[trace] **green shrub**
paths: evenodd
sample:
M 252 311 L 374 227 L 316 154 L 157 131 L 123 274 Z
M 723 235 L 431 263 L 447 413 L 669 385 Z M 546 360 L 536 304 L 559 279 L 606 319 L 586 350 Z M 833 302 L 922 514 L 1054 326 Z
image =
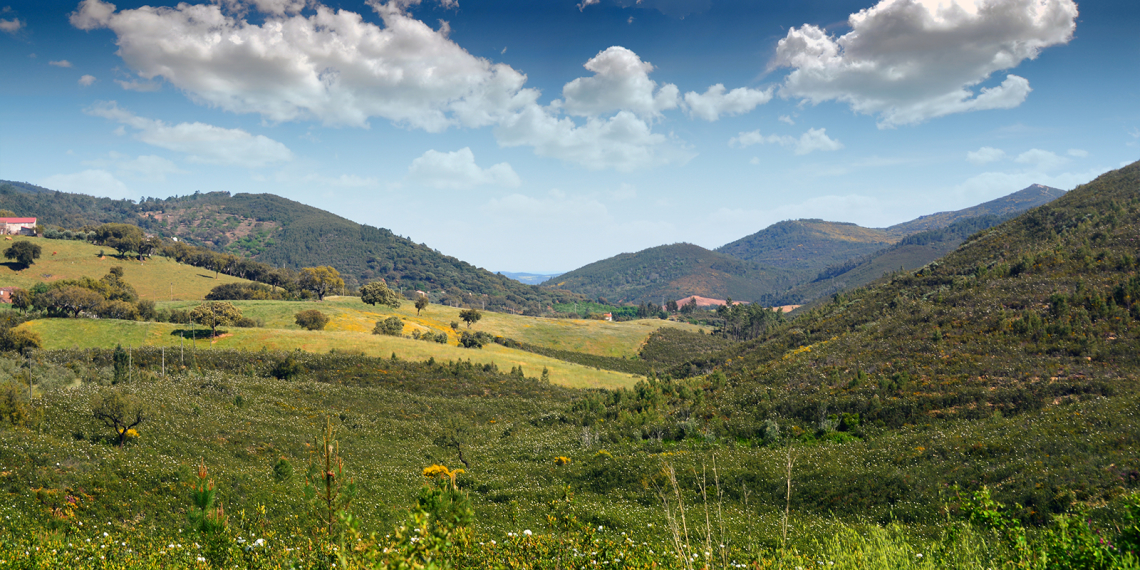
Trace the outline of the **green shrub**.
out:
M 322 330 L 330 320 L 328 316 L 316 309 L 310 309 L 299 312 L 295 314 L 295 320 L 296 324 L 308 330 Z

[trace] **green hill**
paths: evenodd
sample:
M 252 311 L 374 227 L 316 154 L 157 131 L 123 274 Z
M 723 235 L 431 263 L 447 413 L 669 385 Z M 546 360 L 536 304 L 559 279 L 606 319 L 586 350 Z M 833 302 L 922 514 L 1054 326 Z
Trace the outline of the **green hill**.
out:
M 804 219 L 779 222 L 758 232 L 717 248 L 716 252 L 768 266 L 787 269 L 801 275 L 814 274 L 830 265 L 875 252 L 897 241 L 899 237 L 882 230 L 862 227 L 851 223 L 829 222 L 817 219 Z
M 786 289 L 791 283 L 789 271 L 763 267 L 756 263 L 738 259 L 702 248 L 692 244 L 680 243 L 651 248 L 635 253 L 625 253 L 590 264 L 562 275 L 543 284 L 551 289 L 575 291 L 593 299 L 601 297 L 614 304 L 652 302 L 658 304 L 692 295 L 720 298 L 730 297 L 745 300 L 757 300 L 773 291 Z
M 580 300 L 576 294 L 529 286 L 472 265 L 381 228 L 358 224 L 323 210 L 270 194 L 236 194 L 220 192 L 162 199 L 147 198 L 137 202 L 50 191 L 26 185 L 0 182 L 0 207 L 40 219 L 40 223 L 74 229 L 111 222 L 136 224 L 147 232 L 274 265 L 296 269 L 320 265 L 333 265 L 351 286 L 382 278 L 401 291 L 421 290 L 434 293 L 432 298 L 459 305 L 467 304 L 503 311 L 538 314 L 555 304 Z

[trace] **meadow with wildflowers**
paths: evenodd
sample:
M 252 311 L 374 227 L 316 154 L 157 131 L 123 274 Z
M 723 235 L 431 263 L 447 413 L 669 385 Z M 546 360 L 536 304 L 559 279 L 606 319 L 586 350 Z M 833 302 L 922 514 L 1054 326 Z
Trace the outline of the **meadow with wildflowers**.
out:
M 1041 208 L 973 236 L 944 260 L 833 298 L 742 343 L 701 342 L 685 359 L 654 358 L 669 365 L 616 389 L 576 389 L 544 381 L 538 369 L 476 359 L 477 349 L 408 357 L 413 347 L 437 344 L 408 339 L 379 354 L 322 344 L 337 351 L 227 345 L 237 334 L 174 359 L 171 346 L 133 349 L 126 370 L 110 346 L 85 344 L 79 332 L 62 343 L 0 357 L 0 567 L 401 568 L 1138 568 L 1140 548 L 1140 277 L 1140 164 L 1110 173 Z M 251 330 L 336 337 L 370 321 L 333 302 L 321 306 L 332 317 L 326 331 L 302 331 L 295 325 Z M 113 393 L 126 410 L 145 417 L 124 440 L 92 414 Z M 273 302 L 250 302 L 249 310 L 269 325 L 292 316 Z M 608 339 L 554 348 L 620 359 L 632 350 L 589 348 Z M 684 351 L 684 333 L 649 343 L 658 352 Z M 508 337 L 535 344 L 540 337 L 519 321 Z M 64 319 L 23 323 L 47 336 Z M 443 323 L 453 317 L 443 308 L 429 307 L 424 314 Z M 403 321 L 428 327 L 403 306 Z

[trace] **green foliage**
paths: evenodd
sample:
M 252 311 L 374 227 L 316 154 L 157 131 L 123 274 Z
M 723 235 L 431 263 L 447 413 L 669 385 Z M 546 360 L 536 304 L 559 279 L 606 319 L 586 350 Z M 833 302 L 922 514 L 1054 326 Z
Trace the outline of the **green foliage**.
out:
M 117 345 L 112 355 L 113 365 L 113 370 L 114 378 L 113 383 L 119 383 L 127 381 L 130 373 L 129 366 L 129 356 L 126 350 L 123 349 L 121 345 Z
M 419 316 L 422 310 L 426 308 L 429 304 L 428 297 L 421 295 L 415 301 L 414 305 L 417 311 L 417 316 Z
M 222 301 L 210 301 L 196 306 L 190 313 L 190 317 L 192 321 L 211 328 L 212 337 L 217 335 L 217 327 L 233 324 L 238 320 L 242 318 L 242 311 L 231 303 Z
M 319 450 L 315 456 L 311 458 L 305 478 L 304 496 L 309 505 L 310 513 L 315 520 L 316 530 L 330 540 L 343 530 L 337 526 L 342 521 L 357 493 L 357 486 L 354 480 L 345 476 L 343 461 L 340 456 L 339 443 L 335 438 L 331 419 L 326 418 L 326 426 L 321 437 L 315 440 L 314 447 Z
M 288 482 L 292 479 L 294 471 L 291 463 L 286 458 L 282 457 L 274 464 L 273 471 L 275 480 L 283 483 Z
M 263 284 L 253 283 L 226 283 L 215 287 L 206 295 L 205 300 L 283 300 L 292 298 L 287 291 L 271 288 Z
M 401 336 L 403 332 L 404 324 L 403 320 L 398 317 L 393 316 L 381 321 L 377 321 L 371 334 L 378 335 Z
M 398 308 L 400 304 L 399 298 L 396 293 L 389 289 L 384 281 L 376 281 L 364 285 L 360 289 L 361 300 L 365 303 L 371 305 L 382 305 L 394 308 Z
M 329 321 L 329 317 L 323 313 L 315 309 L 310 309 L 296 313 L 295 320 L 296 324 L 308 330 L 321 330 L 326 326 Z
M 25 268 L 29 267 L 34 264 L 34 260 L 39 258 L 41 254 L 41 247 L 37 244 L 24 240 L 15 243 L 8 247 L 4 253 L 5 259 L 14 260 Z
M 345 287 L 344 281 L 337 270 L 330 266 L 320 266 L 318 267 L 310 267 L 302 269 L 298 278 L 298 286 L 317 295 L 318 300 L 323 300 L 324 296 L 335 291 L 339 291 Z
M 649 364 L 637 359 L 611 357 L 566 350 L 561 350 L 533 344 L 520 342 L 506 337 L 494 336 L 493 342 L 504 346 L 555 358 L 561 360 L 595 368 L 618 371 L 631 374 L 646 375 L 652 370 Z
M 459 318 L 465 322 L 469 328 L 475 323 L 482 319 L 482 314 L 477 309 L 471 308 L 462 310 L 459 314 Z
M 708 356 L 725 350 L 733 344 L 729 339 L 719 336 L 701 334 L 676 328 L 664 327 L 655 331 L 648 337 L 639 350 L 639 357 L 661 371 L 672 368 L 691 360 L 698 361 Z M 685 376 L 691 375 L 687 369 Z
M 459 345 L 465 348 L 480 349 L 485 345 L 494 341 L 493 335 L 480 331 L 473 333 L 463 331 L 459 340 Z

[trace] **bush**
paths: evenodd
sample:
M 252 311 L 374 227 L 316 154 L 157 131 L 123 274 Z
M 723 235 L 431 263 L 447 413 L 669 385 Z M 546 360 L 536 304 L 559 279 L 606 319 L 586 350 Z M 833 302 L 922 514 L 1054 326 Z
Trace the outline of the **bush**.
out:
M 482 332 L 471 333 L 464 331 L 461 336 L 460 341 L 460 347 L 480 349 L 486 344 L 494 341 L 494 337 L 488 333 Z
M 140 319 L 148 321 L 158 320 L 158 314 L 155 306 L 155 302 L 150 300 L 139 300 L 136 305 L 138 315 Z
M 321 330 L 326 326 L 329 321 L 329 317 L 323 313 L 315 309 L 310 309 L 296 313 L 295 318 L 296 324 L 308 330 Z
M 404 325 L 403 321 L 399 318 L 394 316 L 382 321 L 377 321 L 372 333 L 373 334 L 382 335 L 399 336 L 402 334 Z
M 140 314 L 136 305 L 127 301 L 113 300 L 103 301 L 97 308 L 96 311 L 98 315 L 103 318 L 126 320 L 139 320 Z
M 241 328 L 260 328 L 264 327 L 264 320 L 259 318 L 244 317 L 244 316 L 235 321 L 234 326 Z

